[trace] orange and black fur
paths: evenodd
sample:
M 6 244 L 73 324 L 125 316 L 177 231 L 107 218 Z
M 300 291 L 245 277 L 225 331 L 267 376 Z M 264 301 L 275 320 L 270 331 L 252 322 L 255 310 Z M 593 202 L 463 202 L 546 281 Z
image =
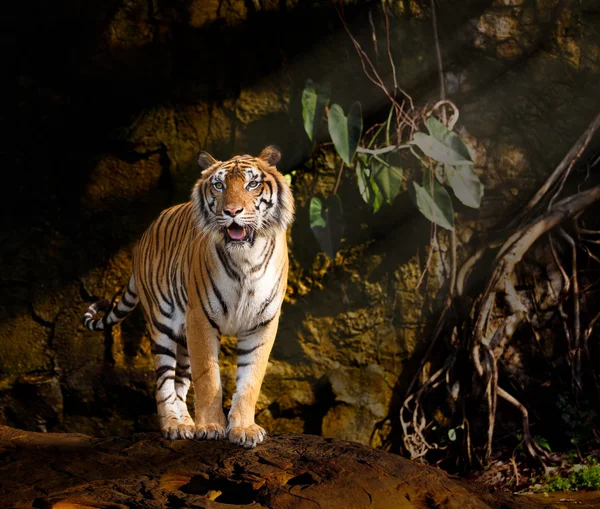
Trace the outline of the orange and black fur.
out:
M 288 261 L 286 230 L 293 220 L 294 204 L 288 184 L 276 168 L 281 155 L 274 147 L 266 147 L 258 157 L 243 155 L 224 162 L 217 161 L 203 151 L 197 160 L 203 171 L 193 190 L 190 201 L 165 210 L 143 235 L 134 252 L 132 277 L 118 304 L 111 309 L 109 301 L 100 301 L 90 306 L 84 317 L 84 325 L 92 330 L 101 330 L 122 321 L 140 302 L 152 337 L 157 381 L 156 398 L 163 436 L 173 439 L 182 438 L 228 439 L 245 447 L 253 447 L 264 440 L 265 430 L 254 423 L 255 407 L 277 330 L 281 306 L 287 285 Z M 218 355 L 221 334 L 237 336 L 238 354 L 236 389 L 228 416 L 224 416 Z M 191 419 L 185 400 L 191 382 L 195 392 L 195 419 Z M 103 318 L 95 318 L 99 310 L 108 311 Z

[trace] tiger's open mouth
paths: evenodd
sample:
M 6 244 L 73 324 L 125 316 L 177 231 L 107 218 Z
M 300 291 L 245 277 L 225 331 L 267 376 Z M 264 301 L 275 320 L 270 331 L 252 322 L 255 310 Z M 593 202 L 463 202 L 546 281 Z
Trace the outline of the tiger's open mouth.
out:
M 232 223 L 229 227 L 225 228 L 225 238 L 226 242 L 249 242 L 251 243 L 254 237 L 254 230 L 251 228 L 239 225 L 236 223 Z

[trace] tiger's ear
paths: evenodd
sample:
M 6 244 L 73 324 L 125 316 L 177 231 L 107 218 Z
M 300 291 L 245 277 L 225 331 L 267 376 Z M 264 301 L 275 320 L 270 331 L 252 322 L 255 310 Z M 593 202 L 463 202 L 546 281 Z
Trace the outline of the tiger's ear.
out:
M 215 159 L 206 151 L 203 150 L 198 153 L 197 158 L 197 162 L 201 170 L 205 170 L 215 164 L 219 162 Z
M 258 157 L 260 159 L 264 161 L 271 166 L 275 166 L 279 162 L 281 158 L 281 153 L 278 148 L 272 145 L 269 145 L 262 150 Z

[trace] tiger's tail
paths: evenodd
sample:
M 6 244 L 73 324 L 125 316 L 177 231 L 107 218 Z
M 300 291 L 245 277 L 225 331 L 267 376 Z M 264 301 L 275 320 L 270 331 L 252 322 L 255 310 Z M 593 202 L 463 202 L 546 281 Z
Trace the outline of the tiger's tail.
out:
M 134 276 L 132 274 L 126 289 L 123 293 L 117 305 L 113 306 L 110 300 L 104 299 L 96 302 L 89 307 L 83 317 L 83 325 L 87 328 L 94 331 L 101 331 L 120 322 L 130 314 L 139 302 L 139 298 L 136 291 Z M 97 315 L 98 311 L 109 311 L 101 318 L 93 318 Z

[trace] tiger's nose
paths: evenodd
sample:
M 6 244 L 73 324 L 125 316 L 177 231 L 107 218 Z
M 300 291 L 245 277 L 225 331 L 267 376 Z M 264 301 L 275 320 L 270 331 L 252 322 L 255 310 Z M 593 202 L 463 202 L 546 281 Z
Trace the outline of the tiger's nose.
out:
M 224 208 L 224 214 L 231 217 L 234 217 L 239 214 L 245 209 L 241 208 L 237 209 L 239 208 L 233 207 L 235 208 Z

